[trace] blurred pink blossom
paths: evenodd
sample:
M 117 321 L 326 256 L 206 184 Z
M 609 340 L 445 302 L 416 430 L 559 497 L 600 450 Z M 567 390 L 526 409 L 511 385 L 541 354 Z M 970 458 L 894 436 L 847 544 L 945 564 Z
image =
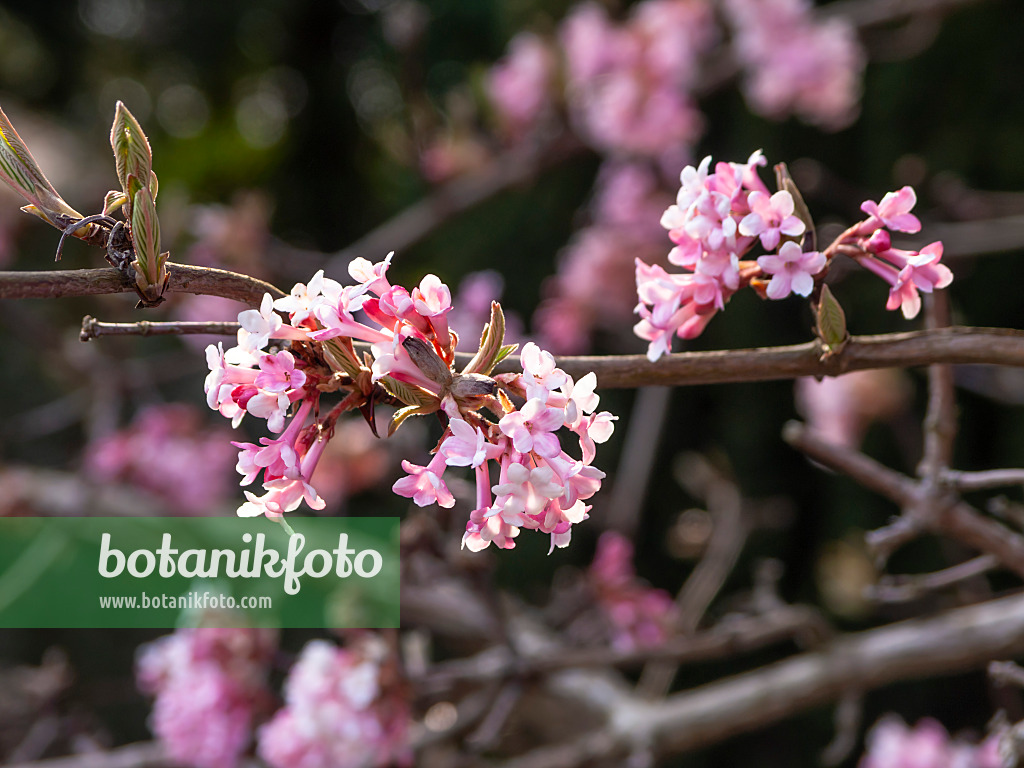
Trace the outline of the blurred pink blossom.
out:
M 229 430 L 204 426 L 198 410 L 186 404 L 168 404 L 147 407 L 139 412 L 131 424 L 123 429 L 96 440 L 87 447 L 85 453 L 85 469 L 95 479 L 107 482 L 120 482 L 139 487 L 159 497 L 183 514 L 206 514 L 215 510 L 233 490 L 232 469 L 236 456 L 230 444 L 231 434 Z
M 588 577 L 598 603 L 613 628 L 613 645 L 622 650 L 658 646 L 668 638 L 675 619 L 675 607 L 671 596 L 663 590 L 652 588 L 636 577 L 633 565 L 633 544 L 626 538 L 613 530 L 601 535 Z
M 173 760 L 202 768 L 234 768 L 249 745 L 254 720 L 268 707 L 269 699 L 266 682 L 270 660 L 276 646 L 276 635 L 268 630 L 195 628 L 179 630 L 139 649 L 136 668 L 137 682 L 142 692 L 156 696 L 150 726 Z
M 893 418 L 909 406 L 912 390 L 905 373 L 897 369 L 878 369 L 852 372 L 836 377 L 825 377 L 819 381 L 811 377 L 797 379 L 795 386 L 796 406 L 811 428 L 824 439 L 834 444 L 854 448 L 858 448 L 871 422 Z
M 491 69 L 486 82 L 489 95 L 504 129 L 513 141 L 520 140 L 528 134 L 545 112 L 551 108 L 553 102 L 552 93 L 556 72 L 556 58 L 549 45 L 536 35 L 528 32 L 521 32 L 510 41 L 507 55 Z
M 285 705 L 259 732 L 258 753 L 272 768 L 365 768 L 409 761 L 408 732 L 409 717 L 408 704 L 394 680 L 394 672 L 381 642 L 371 635 L 352 649 L 338 647 L 325 640 L 313 640 L 306 645 L 284 684 Z
M 808 122 L 826 129 L 837 130 L 848 126 L 858 115 L 862 76 L 866 57 L 849 22 L 839 17 L 821 21 L 814 18 L 814 6 L 809 0 L 726 0 L 724 6 L 734 31 L 733 49 L 736 57 L 746 70 L 745 90 L 747 99 L 754 111 L 771 118 L 780 120 L 793 113 Z
M 999 755 L 998 738 L 994 735 L 978 745 L 952 739 L 940 723 L 930 718 L 921 719 L 913 728 L 908 727 L 899 716 L 889 714 L 885 716 L 874 725 L 866 738 L 866 752 L 858 764 L 859 768 L 1001 768 L 1004 764 Z

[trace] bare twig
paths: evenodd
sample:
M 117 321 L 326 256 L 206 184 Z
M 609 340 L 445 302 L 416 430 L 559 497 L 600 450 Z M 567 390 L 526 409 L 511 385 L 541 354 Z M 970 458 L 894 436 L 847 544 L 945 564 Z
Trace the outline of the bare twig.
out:
M 993 661 L 988 666 L 987 671 L 989 675 L 993 680 L 1002 685 L 1013 685 L 1019 687 L 1024 687 L 1024 668 L 1017 664 L 1011 661 Z
M 91 752 L 64 757 L 17 764 L 8 768 L 173 768 L 179 764 L 167 756 L 161 745 L 154 741 L 135 743 L 100 752 Z
M 492 648 L 473 657 L 438 664 L 413 683 L 421 693 L 434 695 L 463 683 L 479 684 L 510 677 L 535 677 L 573 668 L 634 667 L 652 661 L 671 661 L 677 664 L 690 664 L 739 655 L 785 640 L 794 638 L 820 641 L 829 635 L 829 629 L 815 610 L 800 606 L 783 606 L 763 616 L 732 617 L 707 630 L 688 637 L 679 637 L 657 647 L 628 650 L 620 650 L 606 647 L 546 649 L 542 654 L 515 657 L 505 648 Z
M 1024 595 L 1016 595 L 956 609 L 928 619 L 914 619 L 843 637 L 823 648 L 651 703 L 615 686 L 599 685 L 584 672 L 567 672 L 550 680 L 552 692 L 575 698 L 608 718 L 600 733 L 601 747 L 613 755 L 629 751 L 632 745 L 649 745 L 658 757 L 709 746 L 733 735 L 754 730 L 857 691 L 867 691 L 897 682 L 979 668 L 991 660 L 1012 657 L 1024 652 Z M 574 743 L 538 749 L 502 764 L 507 768 L 543 768 L 578 766 L 595 756 L 593 746 L 599 734 L 589 734 Z
M 666 387 L 642 387 L 637 393 L 622 450 L 622 457 L 616 476 L 610 499 L 607 503 L 607 526 L 630 537 L 635 533 L 664 428 L 667 424 L 667 414 L 671 399 L 671 389 Z
M 886 576 L 879 583 L 868 588 L 868 596 L 873 600 L 886 603 L 900 603 L 917 599 L 926 594 L 955 585 L 963 581 L 974 578 L 999 567 L 1000 563 L 996 557 L 990 554 L 986 554 L 933 573 L 910 575 Z
M 918 469 L 918 475 L 929 489 L 937 490 L 941 473 L 949 468 L 952 459 L 956 428 L 956 408 L 952 367 L 946 364 L 939 364 L 928 367 L 928 406 L 924 422 L 924 453 Z M 926 315 L 927 327 L 932 330 L 948 327 L 950 314 L 948 295 L 943 291 L 937 291 L 927 298 Z
M 936 496 L 931 490 L 855 451 L 825 442 L 799 423 L 791 422 L 784 428 L 783 439 L 819 463 L 849 476 L 861 484 L 896 502 L 904 510 L 918 510 L 913 515 L 905 514 L 892 525 L 868 535 L 868 542 L 873 548 L 889 551 L 913 537 L 922 530 L 929 530 L 960 542 L 979 551 L 996 556 L 1002 564 L 1019 575 L 1024 577 L 1024 537 L 996 521 L 982 515 L 970 506 L 950 495 Z
M 186 321 L 158 322 L 142 321 L 135 323 L 113 323 L 101 322 L 90 316 L 84 316 L 80 336 L 81 341 L 88 341 L 102 336 L 123 335 L 138 335 L 142 336 L 161 335 L 191 335 L 198 334 L 235 335 L 240 326 L 237 322 L 194 322 Z
M 947 470 L 942 475 L 942 482 L 961 491 L 969 491 L 986 490 L 999 487 L 1024 485 L 1024 469 L 1016 468 L 990 470 L 973 472 Z
M 117 269 L 111 267 L 95 269 L 10 272 L 0 272 L 0 299 L 41 298 L 54 298 L 134 292 L 134 288 Z M 175 264 L 168 261 L 166 266 L 169 274 L 168 291 L 219 296 L 240 301 L 256 307 L 260 305 L 264 293 L 270 293 L 274 299 L 286 295 L 273 285 L 249 276 L 224 270 Z

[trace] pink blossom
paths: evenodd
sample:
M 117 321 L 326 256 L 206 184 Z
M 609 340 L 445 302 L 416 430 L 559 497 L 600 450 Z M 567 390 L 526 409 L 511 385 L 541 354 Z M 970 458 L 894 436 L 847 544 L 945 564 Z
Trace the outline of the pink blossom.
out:
M 536 515 L 553 499 L 561 497 L 564 492 L 563 486 L 555 481 L 554 471 L 548 466 L 530 468 L 521 463 L 512 461 L 505 464 L 502 469 L 502 481 L 491 488 L 497 496 L 497 506 L 501 509 L 502 519 L 514 525 L 524 525 L 521 515 Z
M 404 762 L 408 757 L 408 704 L 399 693 L 386 687 L 384 680 L 384 651 L 375 637 L 354 650 L 342 649 L 322 640 L 309 641 L 284 683 L 285 705 L 259 732 L 258 754 L 273 768 L 355 768 Z
M 886 226 L 889 230 L 904 232 L 912 234 L 919 232 L 921 228 L 920 220 L 910 212 L 916 204 L 916 194 L 913 188 L 909 186 L 905 186 L 896 192 L 890 192 L 885 195 L 880 203 L 876 204 L 872 201 L 865 201 L 860 209 L 872 217 L 868 222 Z
M 479 467 L 488 459 L 496 459 L 503 451 L 503 446 L 499 446 L 489 443 L 479 427 L 473 427 L 460 418 L 454 418 L 449 421 L 449 428 L 452 434 L 441 445 L 440 451 L 444 456 L 449 466 L 464 466 Z
M 377 329 L 355 320 L 352 313 L 362 308 L 366 300 L 365 294 L 360 292 L 359 287 L 347 286 L 338 295 L 337 300 L 321 303 L 314 307 L 313 312 L 323 329 L 309 334 L 309 338 L 318 341 L 325 341 L 329 339 L 344 336 L 372 343 L 390 341 L 392 335 L 382 329 Z
M 263 349 L 271 338 L 304 340 L 308 338 L 307 333 L 300 329 L 285 324 L 281 318 L 274 310 L 274 302 L 269 293 L 265 293 L 259 310 L 250 309 L 240 313 L 238 319 L 243 329 L 251 335 L 250 342 L 250 349 Z
M 266 677 L 275 642 L 273 634 L 264 630 L 199 628 L 181 630 L 141 647 L 137 663 L 137 677 L 140 690 L 156 697 L 150 725 L 174 761 L 206 768 L 235 768 L 248 745 L 255 716 L 267 705 Z
M 357 257 L 350 262 L 348 270 L 351 277 L 359 283 L 360 293 L 371 292 L 379 296 L 391 288 L 386 276 L 394 254 L 392 250 L 383 261 L 374 264 L 362 257 Z
M 394 483 L 391 490 L 398 495 L 412 499 L 417 506 L 424 507 L 434 503 L 444 508 L 454 507 L 455 499 L 442 479 L 447 458 L 439 451 L 426 467 L 413 464 L 406 460 L 402 460 L 402 467 L 408 474 Z
M 483 551 L 493 542 L 498 549 L 510 549 L 515 547 L 513 539 L 519 535 L 520 529 L 504 521 L 502 517 L 495 514 L 495 510 L 477 509 L 471 513 L 462 542 L 462 546 L 474 552 Z
M 740 221 L 739 233 L 746 236 L 759 236 L 764 248 L 770 251 L 777 249 L 782 236 L 794 237 L 802 234 L 805 230 L 805 223 L 794 215 L 794 201 L 789 191 L 780 191 L 770 196 L 758 191 L 753 191 L 747 199 L 751 212 Z
M 548 407 L 541 398 L 531 398 L 521 409 L 505 415 L 498 423 L 499 429 L 506 435 L 511 438 L 516 450 L 522 453 L 534 451 L 543 456 L 556 456 L 560 450 L 558 439 L 551 433 L 563 425 L 564 417 L 564 410 L 553 407 Z
M 807 0 L 730 0 L 723 5 L 735 32 L 733 50 L 746 71 L 745 95 L 754 110 L 773 119 L 781 119 L 794 112 L 806 121 L 830 130 L 837 130 L 850 124 L 857 115 L 861 76 L 866 58 L 848 21 L 838 18 L 818 22 L 814 17 L 812 3 Z
M 601 535 L 594 558 L 587 574 L 598 604 L 611 626 L 614 646 L 624 650 L 653 647 L 666 641 L 674 619 L 674 604 L 670 595 L 662 590 L 653 589 L 637 578 L 632 564 L 634 548 L 629 540 L 617 532 L 609 531 Z
M 290 471 L 284 476 L 264 483 L 264 488 L 267 492 L 261 498 L 246 490 L 245 494 L 247 501 L 238 508 L 237 513 L 239 517 L 252 517 L 264 515 L 270 519 L 278 519 L 288 512 L 295 511 L 303 501 L 313 510 L 323 509 L 326 503 L 304 477 Z
M 324 270 L 318 270 L 308 284 L 296 283 L 293 287 L 289 296 L 276 299 L 273 305 L 275 309 L 288 313 L 293 324 L 297 326 L 305 325 L 312 320 L 315 307 L 322 303 L 335 303 L 339 300 L 342 288 L 339 282 L 324 277 Z
M 914 319 L 921 309 L 920 289 L 930 294 L 935 288 L 944 288 L 952 282 L 953 276 L 948 267 L 939 263 L 943 250 L 941 241 L 927 245 L 919 253 L 892 249 L 880 253 L 875 256 L 867 255 L 858 259 L 860 264 L 890 284 L 891 288 L 886 307 L 889 311 L 900 307 L 906 319 Z
M 758 264 L 768 274 L 773 275 L 767 289 L 767 296 L 772 299 L 783 299 L 792 292 L 802 296 L 808 296 L 814 287 L 813 276 L 817 274 L 824 268 L 826 261 L 825 255 L 815 251 L 803 252 L 798 244 L 788 240 L 780 249 L 777 255 L 771 254 L 759 257 Z
M 501 120 L 512 139 L 517 141 L 530 132 L 544 112 L 550 108 L 552 97 L 551 89 L 556 67 L 554 55 L 547 44 L 537 36 L 528 32 L 521 32 L 509 42 L 507 55 L 491 69 L 486 82 L 489 95 Z
M 991 739 L 979 746 L 959 740 L 951 739 L 945 728 L 935 720 L 928 718 L 921 718 L 913 728 L 909 728 L 898 716 L 889 714 L 885 716 L 874 725 L 866 739 L 866 752 L 858 764 L 859 768 L 995 768 L 1003 763 L 991 746 L 995 739 Z
M 535 342 L 527 342 L 523 347 L 520 356 L 520 361 L 523 368 L 523 375 L 522 379 L 526 387 L 527 398 L 531 399 L 536 398 L 546 402 L 551 392 L 561 387 L 567 382 L 568 378 L 564 371 L 557 368 L 555 359 L 551 353 L 541 349 Z
M 300 369 L 296 369 L 294 356 L 285 349 L 274 355 L 263 355 L 259 362 L 261 373 L 257 375 L 254 382 L 257 387 L 267 392 L 280 393 L 301 388 L 305 384 L 306 374 Z
M 413 289 L 411 296 L 414 310 L 422 317 L 427 319 L 435 337 L 442 347 L 448 347 L 451 343 L 447 318 L 452 309 L 450 289 L 438 277 L 432 274 L 427 274 L 421 281 L 418 287 Z

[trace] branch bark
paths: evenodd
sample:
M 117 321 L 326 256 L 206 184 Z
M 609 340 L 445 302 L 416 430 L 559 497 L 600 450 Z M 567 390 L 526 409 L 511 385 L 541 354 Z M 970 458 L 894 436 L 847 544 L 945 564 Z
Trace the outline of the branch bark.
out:
M 928 619 L 914 619 L 843 637 L 817 650 L 653 702 L 640 699 L 623 687 L 608 685 L 583 672 L 564 673 L 552 679 L 553 691 L 583 701 L 608 717 L 602 732 L 603 748 L 616 754 L 649 750 L 659 757 L 709 746 L 736 734 L 762 728 L 810 708 L 835 701 L 848 692 L 867 691 L 897 682 L 982 668 L 991 660 L 1010 658 L 1024 652 L 1024 593 L 956 609 Z M 571 744 L 541 748 L 504 763 L 505 768 L 549 768 L 581 765 L 593 755 L 594 733 Z

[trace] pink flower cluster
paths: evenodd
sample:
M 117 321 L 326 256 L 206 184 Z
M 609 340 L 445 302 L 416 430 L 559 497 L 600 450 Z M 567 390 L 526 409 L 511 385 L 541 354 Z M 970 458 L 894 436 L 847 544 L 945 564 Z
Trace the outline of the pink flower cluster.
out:
M 807 298 L 835 255 L 847 255 L 891 285 L 887 309 L 901 308 L 907 320 L 916 316 L 921 306 L 920 291 L 928 292 L 950 285 L 954 275 L 941 263 L 942 242 L 930 243 L 919 252 L 893 248 L 889 230 L 910 233 L 920 232 L 920 221 L 911 212 L 917 198 L 911 186 L 888 194 L 878 203 L 866 200 L 861 209 L 869 216 L 846 230 L 822 252 L 802 250 L 801 242 L 807 224 L 795 214 L 795 202 L 790 191 L 770 192 L 755 170 L 766 162 L 758 150 L 743 164 L 718 162 L 711 174 L 709 156 L 696 167 L 684 167 L 676 203 L 663 212 L 661 223 L 676 246 L 669 253 L 668 262 L 689 271 L 677 274 L 636 259 L 637 312 L 642 319 L 633 327 L 636 334 L 649 342 L 647 355 L 652 362 L 670 351 L 673 334 L 685 339 L 696 338 L 736 291 L 750 284 L 768 299 L 782 299 L 793 293 Z M 757 244 L 768 253 L 752 261 L 742 259 Z
M 949 286 L 954 277 L 949 268 L 939 262 L 943 253 L 942 243 L 937 241 L 926 246 L 919 252 L 905 250 L 892 247 L 889 230 L 914 234 L 921 230 L 920 221 L 910 212 L 916 203 L 916 194 L 911 187 L 905 186 L 898 191 L 887 193 L 879 204 L 867 200 L 860 208 L 870 216 L 856 226 L 846 241 L 859 248 L 861 252 L 853 255 L 859 264 L 884 280 L 891 286 L 886 308 L 890 310 L 900 308 L 905 318 L 912 319 L 919 313 L 921 306 L 919 291 L 929 292 Z
M 675 244 L 668 257 L 670 263 L 689 271 L 671 274 L 661 267 L 636 259 L 637 309 L 642 319 L 633 327 L 637 335 L 649 342 L 648 356 L 652 361 L 670 351 L 672 335 L 688 339 L 699 335 L 716 312 L 724 308 L 726 302 L 754 273 L 772 274 L 767 290 L 768 298 L 781 299 L 792 293 L 807 296 L 813 287 L 813 276 L 823 269 L 827 259 L 817 252 L 804 253 L 795 240 L 805 232 L 805 223 L 794 214 L 794 201 L 789 191 L 770 192 L 755 170 L 766 163 L 759 150 L 744 164 L 719 162 L 710 173 L 711 156 L 705 158 L 698 167 L 688 166 L 682 171 L 677 201 L 664 212 L 660 221 Z M 761 257 L 756 264 L 740 261 L 758 242 L 766 250 L 779 252 Z
M 595 412 L 600 398 L 595 394 L 596 376 L 591 372 L 577 382 L 555 365 L 554 357 L 531 342 L 525 345 L 520 356 L 523 373 L 501 374 L 494 378 L 501 389 L 526 401 L 518 410 L 506 396 L 500 399 L 502 414 L 496 424 L 485 421 L 479 414 L 460 411 L 454 401 L 445 402 L 445 410 L 450 419 L 435 456 L 426 467 L 402 462 L 408 475 L 395 483 L 393 490 L 422 506 L 437 502 L 442 508 L 454 506 L 454 498 L 442 478 L 446 467 L 473 467 L 476 480 L 476 500 L 462 544 L 476 552 L 494 543 L 498 548 L 512 548 L 521 528 L 537 530 L 551 535 L 551 549 L 569 545 L 572 525 L 586 519 L 591 506 L 583 503 L 598 491 L 605 474 L 592 465 L 597 445 L 610 438 L 616 417 L 607 412 Z M 564 427 L 577 435 L 582 458 L 577 461 L 562 449 L 556 431 Z M 491 461 L 497 464 L 498 483 L 491 483 Z
M 814 7 L 810 0 L 726 0 L 724 6 L 734 31 L 734 53 L 746 72 L 745 90 L 747 99 L 755 112 L 777 120 L 795 113 L 808 122 L 830 130 L 846 127 L 857 117 L 862 75 L 866 59 L 853 27 L 847 20 L 836 17 L 822 22 L 813 19 Z
M 1007 764 L 1000 755 L 998 734 L 991 736 L 977 745 L 958 740 L 951 739 L 944 727 L 936 721 L 928 718 L 920 720 L 913 728 L 909 728 L 897 715 L 887 715 L 872 728 L 868 735 L 866 752 L 858 764 L 859 768 L 1000 768 Z
M 309 642 L 292 668 L 284 686 L 285 705 L 259 732 L 258 755 L 273 768 L 359 768 L 409 762 L 408 732 L 409 716 L 408 706 L 388 669 L 385 650 L 377 638 L 365 638 L 363 642 L 350 649 L 342 649 L 323 639 Z
M 596 553 L 588 572 L 588 578 L 598 603 L 613 630 L 613 645 L 620 650 L 655 647 L 665 642 L 675 621 L 675 605 L 670 595 L 663 590 L 652 588 L 637 578 L 632 564 L 634 547 L 630 541 L 617 532 L 607 531 L 599 539 Z
M 487 79 L 488 94 L 504 129 L 512 141 L 521 141 L 553 106 L 552 91 L 557 72 L 557 61 L 551 48 L 537 35 L 523 31 L 510 40 L 508 54 L 490 70 Z
M 238 509 L 241 516 L 265 515 L 278 519 L 304 501 L 315 510 L 325 505 L 309 481 L 342 410 L 371 409 L 375 399 L 388 398 L 402 407 L 392 420 L 392 430 L 409 416 L 442 412 L 448 423 L 432 460 L 425 467 L 402 461 L 407 475 L 395 483 L 392 490 L 422 506 L 436 503 L 449 508 L 456 502 L 443 479 L 446 466 L 473 467 L 477 480 L 477 498 L 464 543 L 476 551 L 492 542 L 509 549 L 522 526 L 551 534 L 553 546 L 567 546 L 571 524 L 585 519 L 590 507 L 583 502 L 597 492 L 604 473 L 592 466 L 596 444 L 609 439 L 615 417 L 606 412 L 597 413 L 596 377 L 590 373 L 577 382 L 555 366 L 553 356 L 528 343 L 520 356 L 524 372 L 489 377 L 494 365 L 515 348 L 504 346 L 504 319 L 496 302 L 481 342 L 483 346 L 461 373 L 452 369 L 458 337 L 449 329 L 448 316 L 452 309 L 449 288 L 429 274 L 410 292 L 387 281 L 391 255 L 378 265 L 356 258 L 348 269 L 357 284 L 344 287 L 318 272 L 308 285 L 296 284 L 289 296 L 273 301 L 266 295 L 260 310 L 241 312 L 237 346 L 227 351 L 213 345 L 206 350 L 211 371 L 205 384 L 209 405 L 237 423 L 246 413 L 265 419 L 277 438 L 260 438 L 260 444 L 237 443 L 243 486 L 263 475 L 264 496 L 246 492 L 248 501 Z M 350 394 L 323 419 L 314 418 L 322 392 L 347 389 Z M 562 451 L 555 431 L 564 426 L 577 435 L 583 459 L 577 460 Z M 371 344 L 372 362 L 355 355 L 353 339 Z M 265 351 L 270 339 L 291 340 L 291 350 Z M 492 487 L 489 474 L 492 460 L 498 467 L 499 482 Z M 484 407 L 498 418 L 491 422 L 479 412 Z M 274 310 L 288 313 L 290 323 L 284 323 Z M 526 401 L 518 409 L 511 397 Z
M 270 661 L 276 647 L 276 635 L 268 630 L 196 628 L 179 630 L 141 648 L 137 660 L 137 680 L 141 691 L 156 697 L 150 724 L 174 761 L 203 768 L 234 768 L 249 745 L 255 719 L 270 705 L 266 682 Z
M 621 24 L 612 23 L 603 7 L 592 1 L 576 6 L 561 24 L 560 36 L 566 59 L 567 100 L 579 133 L 598 150 L 658 157 L 689 146 L 703 132 L 703 120 L 691 94 L 697 75 L 700 58 L 718 38 L 711 7 L 705 0 L 647 0 L 635 6 L 629 18 Z
M 203 426 L 199 414 L 193 407 L 180 404 L 151 406 L 141 410 L 129 426 L 93 441 L 85 451 L 85 468 L 90 477 L 100 481 L 124 483 L 138 487 L 164 500 L 184 514 L 208 514 L 227 498 L 229 486 L 226 480 L 226 471 L 232 464 L 234 455 L 221 429 L 208 429 Z

